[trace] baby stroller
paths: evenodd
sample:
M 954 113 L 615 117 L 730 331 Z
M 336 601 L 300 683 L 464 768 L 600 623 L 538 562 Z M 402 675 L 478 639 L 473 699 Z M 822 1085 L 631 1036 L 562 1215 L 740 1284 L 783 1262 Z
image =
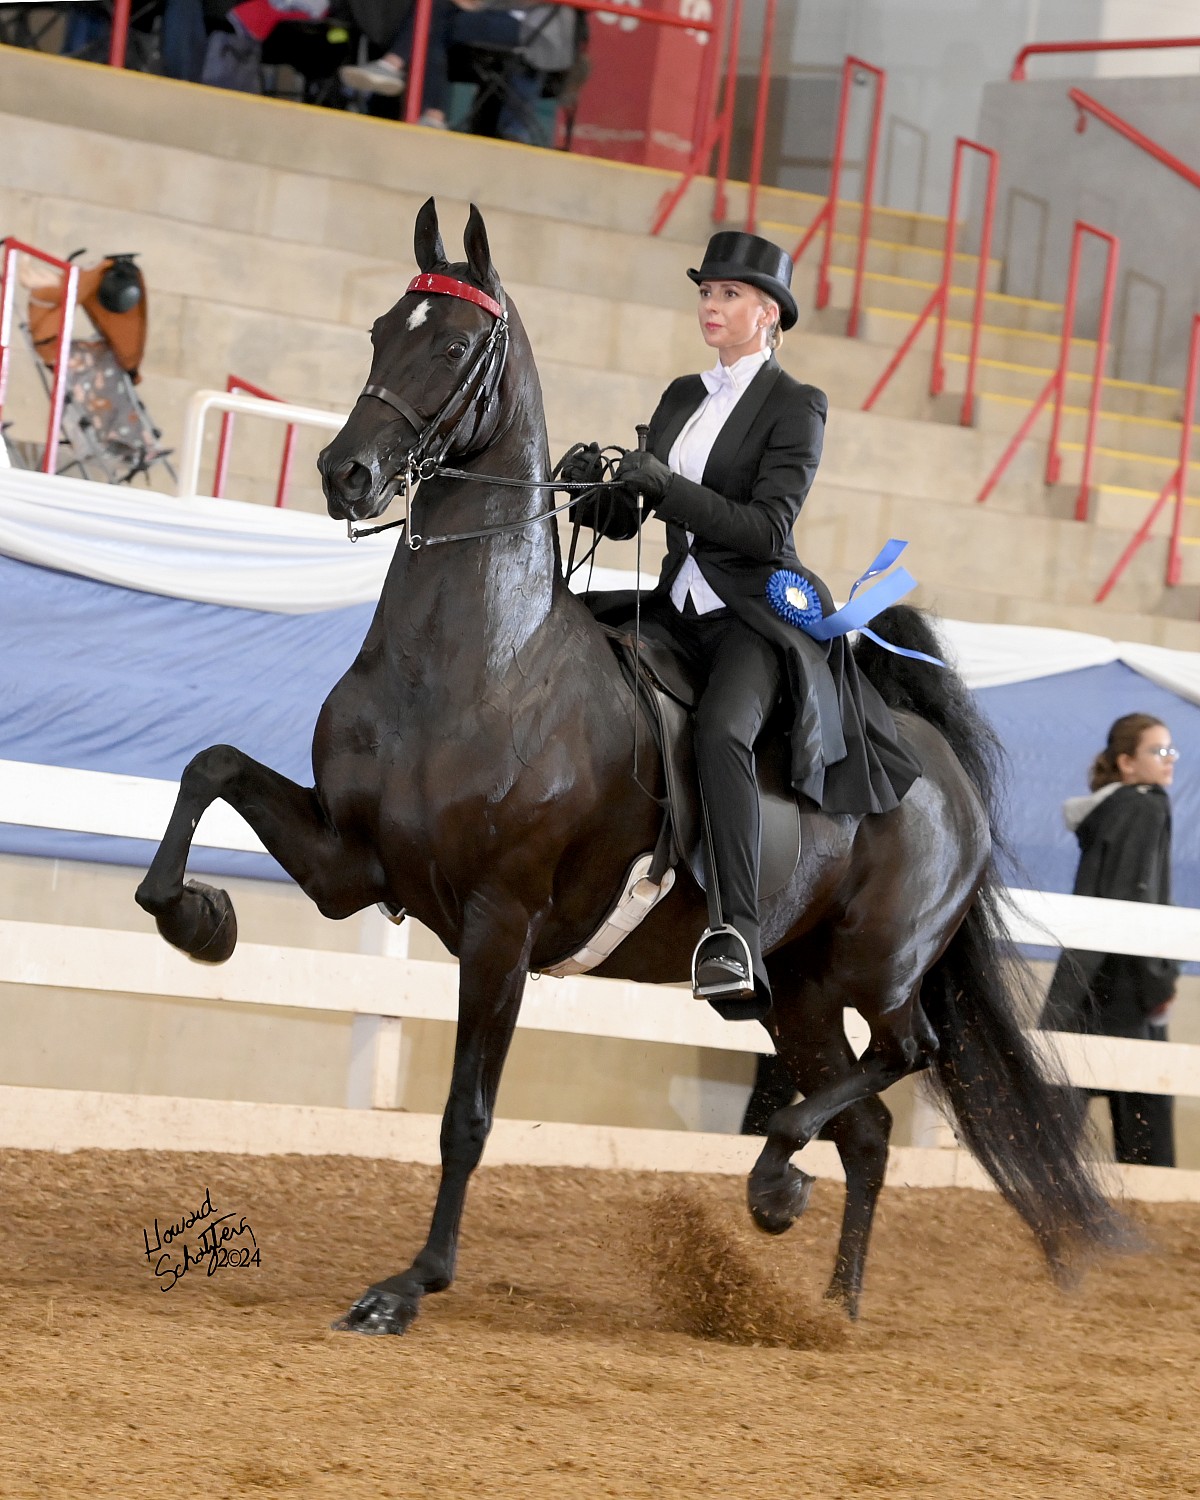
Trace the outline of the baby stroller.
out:
M 76 472 L 82 477 L 121 485 L 161 464 L 174 482 L 175 474 L 158 430 L 136 391 L 147 334 L 147 301 L 144 279 L 131 254 L 110 255 L 79 271 L 78 307 L 96 332 L 96 338 L 71 338 L 57 472 Z M 28 321 L 24 326 L 47 397 L 52 393 L 57 345 L 61 328 L 65 273 L 28 260 L 21 267 L 21 283 L 29 290 Z M 40 453 L 29 467 L 40 464 Z M 70 261 L 87 252 L 76 251 Z

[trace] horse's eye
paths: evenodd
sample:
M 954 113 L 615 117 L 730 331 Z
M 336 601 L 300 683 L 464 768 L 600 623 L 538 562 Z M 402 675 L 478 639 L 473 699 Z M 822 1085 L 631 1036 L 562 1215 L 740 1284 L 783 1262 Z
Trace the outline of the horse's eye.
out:
M 454 360 L 459 360 L 464 356 L 467 351 L 468 346 L 466 342 L 461 340 L 456 340 L 448 346 L 447 353 L 450 358 Z

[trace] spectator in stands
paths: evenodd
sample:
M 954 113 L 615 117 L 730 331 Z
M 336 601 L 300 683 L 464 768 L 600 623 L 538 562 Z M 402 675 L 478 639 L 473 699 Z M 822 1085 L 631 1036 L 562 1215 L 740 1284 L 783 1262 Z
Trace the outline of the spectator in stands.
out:
M 1171 814 L 1168 794 L 1178 754 L 1166 726 L 1152 715 L 1136 713 L 1121 717 L 1110 727 L 1106 747 L 1096 758 L 1089 774 L 1090 795 L 1069 799 L 1064 806 L 1065 821 L 1080 843 L 1081 857 L 1074 888 L 1077 895 L 1170 905 Z M 1047 1029 L 1166 1041 L 1166 1020 L 1175 992 L 1180 965 L 1173 960 L 1083 951 L 1063 953 L 1052 980 L 1040 1024 Z M 1109 1093 L 1116 1160 L 1159 1166 L 1174 1166 L 1172 1099 L 1162 1094 Z
M 528 118 L 549 72 L 564 72 L 571 64 L 574 52 L 575 13 L 564 6 L 539 6 L 526 10 L 511 10 L 488 0 L 433 0 L 419 123 L 432 128 L 447 129 L 446 112 L 450 81 L 450 52 L 453 47 L 511 50 L 513 54 L 505 79 L 514 99 L 525 102 L 524 110 L 502 103 L 496 128 L 502 138 L 529 143 L 533 139 Z M 346 87 L 369 93 L 397 97 L 405 89 L 407 68 L 412 50 L 415 8 L 411 9 L 384 54 L 370 63 L 342 66 L 338 75 Z

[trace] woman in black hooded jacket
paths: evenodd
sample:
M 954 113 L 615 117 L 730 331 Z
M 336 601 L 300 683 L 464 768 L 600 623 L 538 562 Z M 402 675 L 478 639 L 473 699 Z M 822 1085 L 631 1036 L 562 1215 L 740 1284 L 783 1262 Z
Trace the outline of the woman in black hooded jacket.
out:
M 1171 817 L 1169 797 L 1177 754 L 1166 726 L 1151 715 L 1129 713 L 1112 724 L 1106 746 L 1094 762 L 1089 776 L 1090 796 L 1069 799 L 1064 806 L 1065 821 L 1080 842 L 1081 854 L 1074 894 L 1167 905 L 1171 904 Z M 1053 976 L 1041 1022 L 1043 1028 L 1151 1040 L 1166 1040 L 1166 1022 L 1180 967 L 1174 960 L 1085 951 L 1065 951 Z M 1174 1166 L 1172 1099 L 1162 1094 L 1109 1093 L 1116 1160 L 1159 1166 Z

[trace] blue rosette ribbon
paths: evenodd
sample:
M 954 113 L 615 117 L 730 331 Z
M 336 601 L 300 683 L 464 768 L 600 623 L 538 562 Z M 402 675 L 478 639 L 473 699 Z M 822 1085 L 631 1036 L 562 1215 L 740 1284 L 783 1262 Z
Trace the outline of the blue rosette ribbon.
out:
M 766 593 L 771 606 L 782 619 L 819 641 L 827 641 L 857 630 L 888 651 L 941 667 L 947 663 L 929 654 L 891 644 L 868 628 L 869 622 L 884 610 L 902 599 L 916 587 L 916 579 L 902 566 L 888 573 L 908 544 L 905 540 L 890 539 L 868 568 L 855 582 L 844 607 L 825 617 L 815 589 L 805 577 L 791 570 L 777 570 L 768 581 Z M 857 598 L 859 587 L 884 574 L 889 574 Z

